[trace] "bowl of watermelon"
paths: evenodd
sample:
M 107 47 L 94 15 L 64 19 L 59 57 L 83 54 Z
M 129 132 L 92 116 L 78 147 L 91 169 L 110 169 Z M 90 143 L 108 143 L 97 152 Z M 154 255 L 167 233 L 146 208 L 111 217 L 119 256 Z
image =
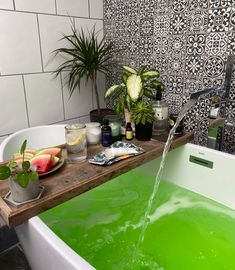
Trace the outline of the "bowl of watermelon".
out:
M 25 151 L 24 156 L 24 160 L 28 160 L 32 166 L 33 165 L 35 167 L 37 172 L 38 172 L 39 176 L 43 176 L 53 172 L 59 169 L 64 163 L 64 159 L 62 156 L 62 149 L 58 147 L 47 147 L 49 148 L 44 148 L 39 150 L 27 149 Z M 23 155 L 19 153 L 15 153 L 13 156 L 13 160 L 19 165 L 21 165 L 23 161 Z

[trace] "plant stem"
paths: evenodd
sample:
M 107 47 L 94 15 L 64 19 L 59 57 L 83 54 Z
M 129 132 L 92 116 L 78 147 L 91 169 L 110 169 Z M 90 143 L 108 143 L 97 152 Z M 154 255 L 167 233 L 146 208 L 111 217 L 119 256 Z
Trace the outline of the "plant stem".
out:
M 92 81 L 94 90 L 95 90 L 96 100 L 98 113 L 99 115 L 101 114 L 100 105 L 99 96 L 97 84 L 97 75 L 95 72 L 92 77 Z

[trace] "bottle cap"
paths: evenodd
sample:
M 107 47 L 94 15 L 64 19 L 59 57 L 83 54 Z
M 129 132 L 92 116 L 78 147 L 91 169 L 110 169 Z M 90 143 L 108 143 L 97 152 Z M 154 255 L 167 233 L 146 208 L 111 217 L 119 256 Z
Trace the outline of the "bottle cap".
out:
M 103 119 L 103 125 L 109 125 L 109 120 L 107 119 Z
M 127 123 L 126 127 L 129 128 L 131 128 L 131 122 L 127 122 Z
M 162 98 L 162 94 L 161 90 L 158 89 L 156 93 L 156 100 L 161 100 Z

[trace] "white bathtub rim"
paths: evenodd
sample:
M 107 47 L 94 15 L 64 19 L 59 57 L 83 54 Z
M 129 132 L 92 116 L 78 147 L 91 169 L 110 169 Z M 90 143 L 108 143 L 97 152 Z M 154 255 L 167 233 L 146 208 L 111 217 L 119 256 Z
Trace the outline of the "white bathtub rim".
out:
M 92 266 L 84 259 L 71 248 L 64 242 L 37 216 L 35 216 L 23 224 L 16 227 L 16 232 L 24 249 L 24 242 L 23 244 L 24 239 L 22 239 L 21 234 L 22 233 L 21 229 L 26 230 L 30 227 L 37 231 L 37 232 L 48 244 L 51 247 L 55 250 L 58 255 L 66 261 L 67 261 L 69 257 L 69 264 L 73 267 L 70 269 L 83 270 L 97 270 Z M 26 254 L 31 251 L 23 250 L 27 253 Z

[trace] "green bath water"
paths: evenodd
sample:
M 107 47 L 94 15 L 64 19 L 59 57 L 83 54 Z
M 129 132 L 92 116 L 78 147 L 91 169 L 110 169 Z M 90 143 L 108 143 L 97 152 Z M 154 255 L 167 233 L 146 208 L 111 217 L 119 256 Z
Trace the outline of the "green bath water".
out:
M 135 246 L 138 240 L 144 215 L 149 197 L 151 193 L 155 179 L 135 171 L 131 171 L 99 187 L 77 197 L 40 215 L 40 217 L 57 235 L 75 251 L 98 270 L 231 270 L 235 269 L 235 211 L 194 193 L 178 187 L 165 181 L 162 181 L 153 205 L 149 219 L 149 223 L 142 246 L 137 250 Z

